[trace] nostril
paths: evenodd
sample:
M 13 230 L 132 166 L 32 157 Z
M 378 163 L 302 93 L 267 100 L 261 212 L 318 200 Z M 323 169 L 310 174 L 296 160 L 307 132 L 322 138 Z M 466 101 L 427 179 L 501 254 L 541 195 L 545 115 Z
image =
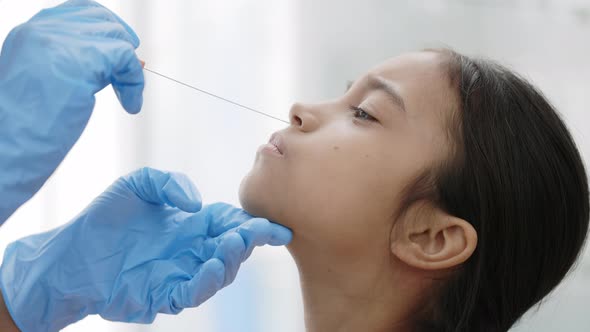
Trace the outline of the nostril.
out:
M 299 116 L 295 115 L 293 115 L 291 119 L 292 124 L 296 125 L 297 126 L 301 126 L 302 124 L 302 120 Z

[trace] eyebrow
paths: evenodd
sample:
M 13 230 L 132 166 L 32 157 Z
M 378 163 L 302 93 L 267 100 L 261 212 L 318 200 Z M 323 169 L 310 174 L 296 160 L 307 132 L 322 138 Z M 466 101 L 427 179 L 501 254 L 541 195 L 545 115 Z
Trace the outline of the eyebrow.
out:
M 404 101 L 401 95 L 396 87 L 391 83 L 385 79 L 381 77 L 373 75 L 368 75 L 368 85 L 370 89 L 374 91 L 377 90 L 385 92 L 388 96 L 390 101 L 399 107 L 405 112 L 406 110 Z

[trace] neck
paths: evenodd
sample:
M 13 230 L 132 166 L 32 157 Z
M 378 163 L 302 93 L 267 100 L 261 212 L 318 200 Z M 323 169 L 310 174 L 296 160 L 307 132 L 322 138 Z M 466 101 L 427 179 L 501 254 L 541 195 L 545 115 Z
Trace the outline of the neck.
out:
M 298 267 L 304 304 L 305 322 L 307 332 L 343 331 L 410 331 L 408 318 L 417 304 L 415 300 L 421 287 L 409 271 L 395 263 L 388 250 L 381 249 L 390 247 L 388 243 L 373 243 L 364 248 L 356 248 L 347 252 L 327 252 L 325 246 L 317 246 L 300 239 L 290 244 L 289 249 Z

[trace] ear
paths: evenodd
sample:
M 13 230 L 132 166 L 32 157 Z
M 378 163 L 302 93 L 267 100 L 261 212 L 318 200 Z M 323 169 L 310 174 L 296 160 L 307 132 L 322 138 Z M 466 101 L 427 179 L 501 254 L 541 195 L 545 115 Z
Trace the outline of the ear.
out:
M 473 253 L 477 245 L 477 233 L 470 223 L 460 218 L 455 217 L 428 203 L 420 203 L 410 208 L 407 213 L 397 220 L 392 230 L 390 247 L 393 254 L 405 263 L 413 267 L 424 270 L 441 270 L 451 268 L 459 265 L 466 261 Z

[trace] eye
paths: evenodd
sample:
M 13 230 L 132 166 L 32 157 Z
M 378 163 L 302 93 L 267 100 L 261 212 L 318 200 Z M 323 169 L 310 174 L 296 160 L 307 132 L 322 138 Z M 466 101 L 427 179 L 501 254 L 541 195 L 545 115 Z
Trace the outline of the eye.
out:
M 351 105 L 350 107 L 354 117 L 361 120 L 368 121 L 377 121 L 377 119 L 372 116 L 364 110 L 362 108 L 355 106 Z

